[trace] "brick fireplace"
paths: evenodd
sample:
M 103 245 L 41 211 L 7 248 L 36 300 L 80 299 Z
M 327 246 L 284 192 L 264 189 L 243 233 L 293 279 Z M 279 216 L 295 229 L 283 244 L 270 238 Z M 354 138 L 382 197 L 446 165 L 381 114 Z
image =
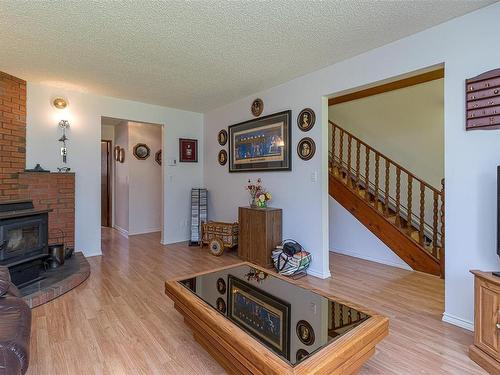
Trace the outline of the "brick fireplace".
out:
M 49 214 L 49 243 L 59 241 L 59 230 L 64 231 L 66 246 L 74 247 L 75 193 L 75 176 L 71 173 L 42 173 L 26 172 L 26 81 L 0 71 L 0 202 L 22 199 L 31 199 L 36 210 L 52 210 Z M 58 136 L 54 132 L 54 137 Z M 27 166 L 31 168 L 35 166 Z

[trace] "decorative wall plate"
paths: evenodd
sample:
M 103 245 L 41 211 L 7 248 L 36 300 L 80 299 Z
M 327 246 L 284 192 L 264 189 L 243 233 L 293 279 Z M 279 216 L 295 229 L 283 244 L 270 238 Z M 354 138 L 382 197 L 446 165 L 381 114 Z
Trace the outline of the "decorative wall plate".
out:
M 120 163 L 124 163 L 125 155 L 125 150 L 124 148 L 120 148 L 119 153 L 118 160 Z
M 299 362 L 303 360 L 303 359 L 309 355 L 309 351 L 308 353 L 305 349 L 298 349 L 296 353 L 296 361 Z
M 315 340 L 315 336 L 314 331 L 312 327 L 308 322 L 304 320 L 301 320 L 297 323 L 296 328 L 296 333 L 300 341 L 304 344 L 308 346 L 312 345 L 313 344 Z
M 315 143 L 313 139 L 307 137 L 300 140 L 297 146 L 297 152 L 299 156 L 302 160 L 309 160 L 314 156 L 316 149 Z
M 114 149 L 114 159 L 115 161 L 119 161 L 120 147 L 121 146 L 115 146 Z
M 224 314 L 226 313 L 226 305 L 225 301 L 221 298 L 219 296 L 216 301 L 216 307 L 218 311 Z
M 299 114 L 297 118 L 297 124 L 300 130 L 306 132 L 312 129 L 315 123 L 315 114 L 313 110 L 309 108 L 304 108 Z
M 224 129 L 222 130 L 220 130 L 218 134 L 218 143 L 222 146 L 223 146 L 227 143 L 228 137 L 227 131 Z
M 161 167 L 162 163 L 162 150 L 160 150 L 155 153 L 155 160 Z
M 227 154 L 226 150 L 220 150 L 218 156 L 218 161 L 221 166 L 222 166 L 226 165 L 227 161 Z
M 142 143 L 137 143 L 133 148 L 133 153 L 135 157 L 139 160 L 146 160 L 150 155 L 150 149 L 146 144 Z
M 226 292 L 226 283 L 224 279 L 222 278 L 218 278 L 217 283 L 217 291 L 221 294 L 225 294 Z
M 258 98 L 254 100 L 252 104 L 251 109 L 252 114 L 256 117 L 260 116 L 263 111 L 264 106 L 263 101 L 259 98 Z

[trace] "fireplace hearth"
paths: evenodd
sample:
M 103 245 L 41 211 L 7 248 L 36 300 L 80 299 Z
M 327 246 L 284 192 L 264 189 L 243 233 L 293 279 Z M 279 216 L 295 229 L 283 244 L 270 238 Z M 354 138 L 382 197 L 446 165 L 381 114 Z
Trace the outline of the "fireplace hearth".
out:
M 39 210 L 35 209 L 31 200 L 17 200 L 0 203 L 0 265 L 7 266 L 11 275 L 11 279 L 16 286 L 21 287 L 29 284 L 40 279 L 40 273 L 43 261 L 48 257 L 48 214 L 50 210 Z

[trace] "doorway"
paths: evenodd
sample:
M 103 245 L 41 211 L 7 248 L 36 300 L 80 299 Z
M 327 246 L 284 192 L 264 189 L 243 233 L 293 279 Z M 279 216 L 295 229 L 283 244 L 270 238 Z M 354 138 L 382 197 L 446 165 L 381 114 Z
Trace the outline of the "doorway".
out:
M 112 153 L 112 140 L 101 140 L 101 225 L 105 227 L 112 227 L 111 203 L 112 201 L 111 176 L 112 170 L 111 172 L 112 159 L 111 161 Z

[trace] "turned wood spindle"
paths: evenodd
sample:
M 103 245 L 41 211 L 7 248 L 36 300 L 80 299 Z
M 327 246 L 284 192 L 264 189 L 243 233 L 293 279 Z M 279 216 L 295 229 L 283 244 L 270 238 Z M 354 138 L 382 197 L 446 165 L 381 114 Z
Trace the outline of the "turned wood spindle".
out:
M 370 201 L 369 182 L 369 170 L 370 152 L 370 148 L 367 146 L 365 146 L 365 200 L 369 202 Z
M 423 182 L 421 180 L 420 185 L 420 205 L 419 226 L 419 243 L 424 246 L 424 235 L 425 213 L 425 186 Z
M 444 278 L 445 274 L 445 266 L 444 268 L 445 262 L 445 181 L 443 178 L 441 181 L 441 219 L 441 240 L 440 245 L 439 257 L 441 268 L 441 277 Z
M 351 158 L 352 144 L 352 138 L 351 134 L 348 135 L 347 154 L 347 165 L 348 163 L 347 169 L 348 173 L 347 174 L 347 184 L 348 186 L 352 186 L 351 169 L 351 162 L 352 156 Z
M 408 233 L 411 234 L 413 228 L 412 223 L 412 183 L 413 179 L 412 175 L 408 174 L 408 183 L 407 204 L 407 225 Z
M 376 208 L 378 209 L 379 203 L 379 156 L 378 152 L 375 151 L 375 184 L 374 203 Z
M 401 170 L 397 165 L 396 168 L 396 225 L 400 226 L 400 209 L 401 211 L 400 204 L 401 182 Z
M 432 248 L 432 253 L 437 259 L 438 238 L 437 234 L 438 230 L 438 207 L 439 195 L 437 191 L 434 191 L 433 198 L 433 221 Z
M 343 167 L 343 141 L 344 131 L 341 129 L 339 129 L 339 168 L 339 172 L 340 174 Z
M 358 140 L 356 140 L 356 188 L 360 187 L 359 186 L 360 178 L 360 141 Z
M 390 168 L 390 164 L 388 159 L 385 159 L 385 191 L 384 208 L 386 216 L 389 215 L 389 184 Z

